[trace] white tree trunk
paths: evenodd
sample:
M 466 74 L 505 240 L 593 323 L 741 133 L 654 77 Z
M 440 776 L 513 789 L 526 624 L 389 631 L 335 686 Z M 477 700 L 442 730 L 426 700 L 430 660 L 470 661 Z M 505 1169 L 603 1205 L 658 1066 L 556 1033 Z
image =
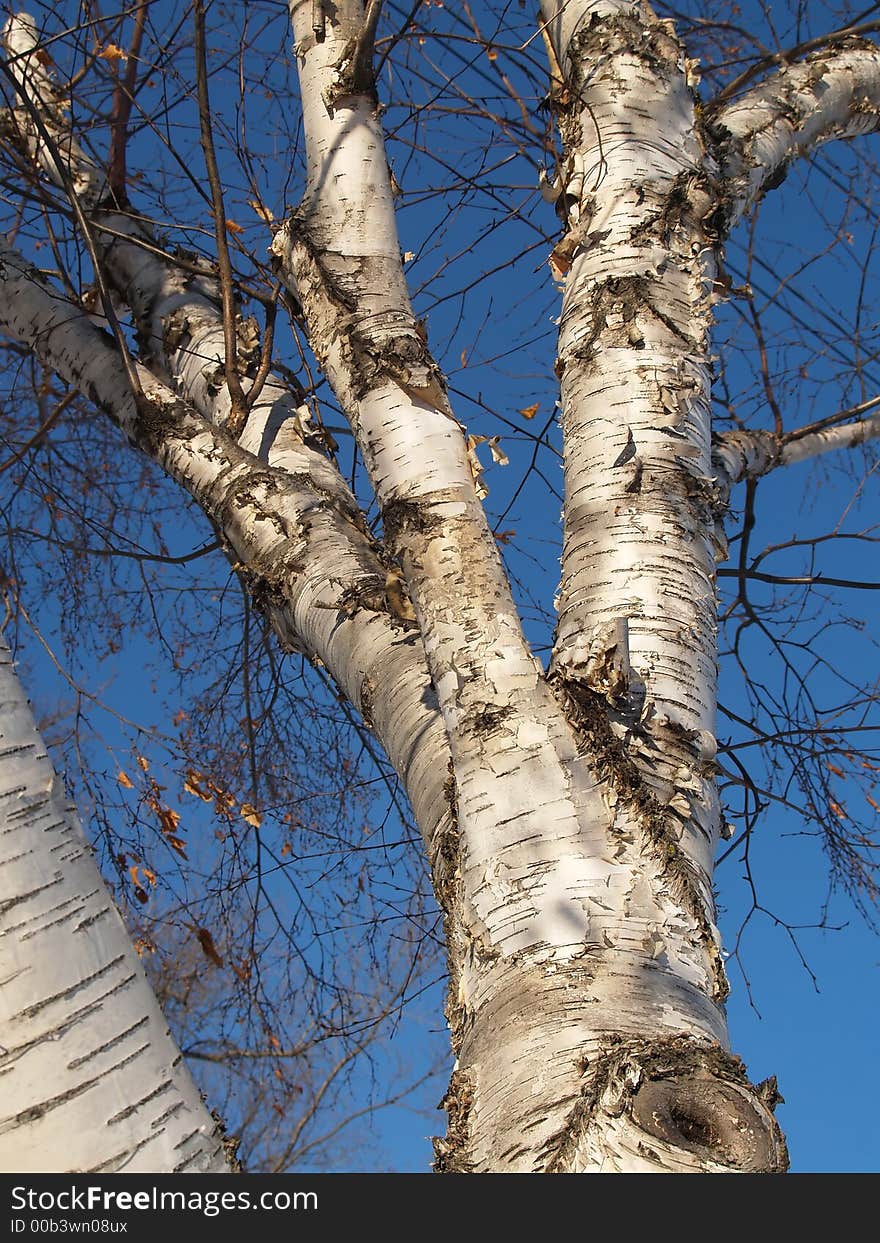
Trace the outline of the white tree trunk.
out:
M 549 679 L 531 657 L 473 484 L 464 439 L 406 294 L 381 130 L 363 46 L 367 33 L 360 0 L 323 7 L 323 30 L 316 36 L 311 0 L 290 0 L 305 118 L 309 179 L 305 198 L 275 241 L 279 272 L 303 305 L 312 343 L 356 435 L 382 509 L 388 545 L 399 559 L 414 603 L 453 758 L 455 815 L 434 881 L 446 910 L 451 984 L 448 1013 L 458 1062 L 447 1098 L 450 1132 L 438 1145 L 438 1167 L 445 1170 L 547 1171 L 665 1169 L 778 1169 L 785 1159 L 767 1102 L 726 1051 L 725 987 L 711 896 L 711 858 L 719 818 L 714 786 L 714 612 L 712 547 L 689 489 L 709 468 L 706 339 L 711 258 L 695 255 L 686 232 L 654 308 L 645 292 L 660 262 L 658 237 L 629 247 L 623 234 L 650 214 L 633 212 L 633 178 L 651 187 L 650 206 L 665 202 L 699 155 L 687 91 L 650 84 L 635 51 L 620 74 L 638 95 L 638 130 L 610 145 L 620 151 L 595 229 L 612 239 L 601 270 L 616 273 L 625 306 L 608 308 L 618 336 L 638 330 L 641 340 L 601 341 L 596 363 L 565 396 L 575 459 L 572 533 L 586 531 L 585 481 L 603 481 L 590 534 L 606 555 L 585 568 L 567 544 L 568 611 L 564 606 L 554 668 Z M 587 126 L 579 150 L 572 144 L 572 177 L 580 173 L 569 256 L 576 262 L 575 301 L 589 306 L 592 264 L 585 186 L 592 157 Z M 609 426 L 591 411 L 622 408 L 620 452 L 636 436 L 648 475 L 644 501 L 634 503 L 608 456 Z M 620 610 L 637 574 L 645 583 L 646 610 Z M 650 392 L 622 380 L 640 347 Z M 586 330 L 571 329 L 560 353 L 576 378 L 575 355 Z M 605 588 L 591 617 L 577 574 Z M 563 59 L 587 9 L 572 5 L 577 20 L 558 36 Z M 621 534 L 608 539 L 599 528 L 623 501 Z M 654 156 L 656 134 L 672 123 L 671 150 Z M 657 760 L 621 741 L 639 731 Z M 612 113 L 616 92 L 599 87 L 598 103 Z M 610 31 L 616 66 L 628 48 Z
M 222 1134 L 201 1099 L 166 1024 L 120 916 L 106 888 L 78 820 L 49 759 L 4 639 L 0 637 L 0 1068 L 3 1089 L 0 1122 L 0 1169 L 7 1172 L 115 1172 L 168 1173 L 229 1171 Z

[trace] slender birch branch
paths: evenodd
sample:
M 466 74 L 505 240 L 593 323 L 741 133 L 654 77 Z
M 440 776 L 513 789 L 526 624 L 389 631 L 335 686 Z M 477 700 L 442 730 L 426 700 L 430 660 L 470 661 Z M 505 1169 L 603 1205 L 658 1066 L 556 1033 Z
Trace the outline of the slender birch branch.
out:
M 27 117 L 26 131 L 36 143 L 39 161 L 41 154 L 54 172 L 54 176 L 68 196 L 72 210 L 94 270 L 95 281 L 105 317 L 116 341 L 133 391 L 138 392 L 138 376 L 109 291 L 104 278 L 94 232 L 79 197 L 76 184 L 78 169 L 70 170 L 68 161 L 60 154 L 55 132 L 45 125 L 42 102 L 45 92 L 37 91 L 37 101 L 33 100 L 25 89 L 30 49 L 36 39 L 36 26 L 32 18 L 25 15 L 24 20 L 11 19 L 3 33 L 8 33 L 13 44 L 19 43 L 25 46 L 25 60 L 17 62 L 14 69 L 6 61 L 0 62 L 2 73 L 16 88 Z
M 880 46 L 870 41 L 854 37 L 843 46 L 813 54 L 801 63 L 789 65 L 711 115 L 713 131 L 720 136 L 721 171 L 726 183 L 726 212 L 728 228 L 732 228 L 766 191 L 782 182 L 790 163 L 826 142 L 876 132 L 880 125 Z
M 713 465 L 720 483 L 727 489 L 746 479 L 763 476 L 775 469 L 842 449 L 850 449 L 880 438 L 880 413 L 861 419 L 802 434 L 795 432 L 780 438 L 770 432 L 761 430 L 734 430 L 723 433 L 713 440 Z
M 3 42 L 7 74 L 15 85 L 17 101 L 10 115 L 3 117 L 3 126 L 18 146 L 28 152 L 36 167 L 55 185 L 71 193 L 87 216 L 105 196 L 108 188 L 106 177 L 82 151 L 63 115 L 64 97 L 44 60 L 39 54 L 40 42 L 37 24 L 32 15 L 22 11 L 10 17 L 3 27 Z
M 432 759 L 434 777 L 413 807 L 429 838 L 448 812 L 444 799 L 436 806 L 432 801 L 441 791 L 449 760 L 439 716 L 432 720 L 432 704 L 436 703 L 418 634 L 406 620 L 412 611 L 383 553 L 367 532 L 358 503 L 333 465 L 304 440 L 310 436 L 308 407 L 281 379 L 267 371 L 251 408 L 240 446 L 290 478 L 289 505 L 300 496 L 304 525 L 316 511 L 335 510 L 333 539 L 322 544 L 321 554 L 333 569 L 348 630 L 362 629 L 372 659 L 359 684 L 351 685 L 350 677 L 339 682 L 379 736 L 413 799 L 408 770 L 420 773 L 422 744 Z M 37 46 L 34 23 L 19 16 L 7 25 L 6 39 L 17 49 L 20 90 L 38 101 L 47 129 L 76 174 L 73 186 L 86 205 L 101 242 L 102 263 L 116 291 L 132 308 L 141 336 L 174 387 L 215 425 L 226 426 L 233 405 L 225 375 L 225 318 L 211 279 L 185 273 L 160 255 L 147 226 L 133 216 L 100 206 L 105 195 L 103 173 L 75 142 L 47 71 L 35 54 Z M 415 718 L 398 741 L 389 738 L 382 724 L 394 721 L 406 705 L 421 704 L 422 731 L 414 742 Z M 287 634 L 284 641 L 311 649 L 334 671 L 334 662 L 318 642 Z M 36 159 L 42 152 L 33 126 L 20 130 L 27 151 Z M 58 158 L 40 160 L 45 174 L 64 189 Z
M 854 448 L 871 441 L 880 438 L 880 412 L 868 418 L 822 430 L 798 437 L 793 434 L 788 436 L 781 452 L 781 466 L 806 460 L 831 451 Z

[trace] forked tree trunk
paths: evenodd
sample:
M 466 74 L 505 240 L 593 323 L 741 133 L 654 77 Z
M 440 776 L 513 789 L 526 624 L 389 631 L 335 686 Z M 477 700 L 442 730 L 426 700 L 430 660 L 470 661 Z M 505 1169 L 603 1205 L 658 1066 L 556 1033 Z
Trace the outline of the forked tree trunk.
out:
M 728 1049 L 723 1007 L 726 988 L 711 894 L 712 857 L 720 822 L 714 782 L 715 645 L 707 342 L 713 271 L 710 194 L 702 145 L 676 42 L 665 26 L 632 5 L 567 5 L 549 31 L 564 71 L 555 99 L 569 150 L 561 194 L 569 233 L 555 260 L 568 275 L 560 350 L 566 442 L 566 536 L 560 628 L 549 677 L 531 658 L 475 488 L 466 446 L 406 294 L 383 139 L 373 92 L 363 6 L 356 0 L 324 8 L 323 29 L 315 31 L 312 0 L 290 2 L 302 86 L 309 178 L 304 200 L 274 242 L 280 273 L 303 304 L 312 344 L 353 427 L 381 505 L 387 544 L 404 569 L 451 746 L 453 823 L 435 857 L 435 885 L 447 913 L 451 986 L 448 1012 L 458 1062 L 446 1100 L 451 1127 L 437 1147 L 439 1169 L 513 1171 L 780 1169 L 785 1149 L 770 1110 L 772 1090 L 754 1090 Z
M 789 460 L 880 434 L 876 417 L 786 446 L 768 433 L 739 431 L 711 440 L 709 334 L 724 234 L 795 156 L 824 141 L 879 127 L 877 49 L 853 44 L 789 67 L 710 117 L 694 106 L 693 71 L 672 27 L 637 0 L 541 0 L 553 76 L 551 95 L 565 149 L 552 189 L 565 230 L 550 263 L 564 294 L 558 351 L 565 461 L 565 519 L 559 622 L 549 670 L 532 658 L 477 490 L 471 454 L 407 294 L 370 58 L 378 0 L 290 0 L 308 151 L 308 189 L 272 245 L 279 276 L 302 306 L 312 346 L 354 431 L 382 511 L 383 541 L 371 537 L 343 480 L 304 438 L 295 399 L 272 377 L 234 444 L 222 360 L 211 358 L 225 336 L 214 284 L 178 274 L 152 247 L 150 230 L 107 198 L 98 172 L 77 147 L 27 19 L 9 23 L 16 140 L 47 178 L 77 201 L 94 229 L 107 280 L 130 305 L 147 345 L 134 394 L 117 348 L 9 246 L 0 247 L 0 326 L 89 396 L 191 493 L 220 528 L 282 639 L 321 660 L 379 738 L 404 783 L 430 854 L 436 893 L 445 912 L 451 986 L 447 1009 L 457 1063 L 446 1099 L 450 1128 L 436 1146 L 440 1171 L 777 1171 L 786 1168 L 785 1144 L 774 1120 L 775 1081 L 754 1087 L 729 1049 L 723 1001 L 727 990 L 712 895 L 712 864 L 722 822 L 715 777 L 716 631 L 714 568 L 730 484 Z M 99 1036 L 94 1056 L 107 1062 L 115 1037 Z M 94 967 L 80 967 L 91 1006 Z
M 221 1129 L 206 1108 L 174 1043 L 123 923 L 98 870 L 75 813 L 52 766 L 4 640 L 0 636 L 0 1084 L 0 1170 L 8 1172 L 230 1172 Z

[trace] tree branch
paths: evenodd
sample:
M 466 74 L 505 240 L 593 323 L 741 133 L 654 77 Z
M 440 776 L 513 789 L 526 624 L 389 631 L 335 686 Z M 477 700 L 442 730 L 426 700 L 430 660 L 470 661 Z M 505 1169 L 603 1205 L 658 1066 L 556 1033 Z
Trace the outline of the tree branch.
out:
M 822 427 L 818 430 L 801 429 L 779 437 L 765 430 L 731 430 L 714 438 L 712 460 L 714 469 L 721 482 L 728 488 L 743 480 L 757 478 L 777 468 L 806 460 L 840 449 L 850 449 L 880 437 L 880 412 L 867 417 L 843 424 Z M 865 408 L 876 406 L 878 398 L 860 407 Z
M 119 204 L 124 202 L 127 194 L 126 185 L 127 180 L 126 157 L 128 123 L 134 98 L 138 61 L 150 0 L 141 0 L 135 18 L 135 24 L 124 74 L 117 77 L 112 106 L 110 147 L 108 162 L 108 183 Z
M 708 112 L 717 112 L 722 104 L 733 98 L 755 79 L 776 66 L 786 67 L 814 52 L 827 50 L 834 45 L 850 41 L 854 38 L 880 32 L 880 21 L 874 21 L 852 24 L 818 37 L 797 44 L 783 51 L 770 54 L 760 59 L 724 87 L 714 98 L 708 108 Z
M 400 775 L 418 821 L 429 840 L 445 826 L 449 810 L 443 787 L 447 772 L 448 748 L 439 715 L 431 709 L 433 697 L 421 647 L 388 610 L 383 574 L 371 540 L 316 489 L 306 473 L 293 474 L 266 466 L 172 391 L 144 366 L 134 362 L 144 399 L 136 401 L 114 342 L 80 309 L 49 286 L 37 270 L 9 245 L 0 243 L 0 330 L 29 345 L 47 366 L 100 407 L 140 447 L 185 488 L 222 532 L 258 605 L 265 613 L 282 643 L 319 659 L 375 731 Z
M 29 16 L 23 14 L 10 19 L 4 32 L 7 43 L 19 54 L 12 64 L 0 60 L 0 71 L 13 87 L 21 101 L 23 110 L 27 117 L 26 127 L 56 182 L 60 184 L 67 194 L 91 262 L 103 312 L 117 343 L 135 399 L 141 399 L 138 375 L 108 289 L 94 232 L 78 193 L 76 172 L 86 172 L 64 158 L 57 139 L 58 130 L 47 125 L 44 115 L 47 111 L 44 94 L 51 81 L 34 53 L 37 48 L 36 25 Z M 89 188 L 94 188 L 95 181 L 87 174 Z
M 787 66 L 711 116 L 711 124 L 719 138 L 722 172 L 726 185 L 727 228 L 731 228 L 770 189 L 780 184 L 794 159 L 809 154 L 826 141 L 873 133 L 880 127 L 880 46 L 855 36 L 829 53 L 815 52 L 803 62 Z

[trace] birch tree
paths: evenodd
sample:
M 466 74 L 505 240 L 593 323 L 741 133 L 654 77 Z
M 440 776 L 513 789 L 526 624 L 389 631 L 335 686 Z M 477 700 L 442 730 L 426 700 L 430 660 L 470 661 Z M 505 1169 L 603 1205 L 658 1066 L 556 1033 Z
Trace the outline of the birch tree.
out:
M 17 11 L 6 25 L 4 141 L 9 184 L 21 186 L 22 208 L 1 250 L 0 327 L 171 478 L 206 516 L 281 645 L 323 668 L 386 755 L 418 826 L 443 920 L 449 982 L 446 1012 L 456 1064 L 445 1097 L 449 1128 L 434 1144 L 440 1172 L 781 1171 L 788 1165 L 773 1079 L 754 1085 L 732 1050 L 723 1007 L 728 991 L 713 892 L 713 861 L 728 828 L 719 790 L 718 579 L 733 491 L 792 463 L 872 441 L 880 430 L 872 399 L 794 428 L 722 421 L 712 409 L 713 323 L 732 283 L 724 267 L 727 241 L 792 167 L 826 143 L 866 136 L 878 127 L 880 59 L 864 20 L 759 57 L 709 95 L 677 23 L 638 0 L 543 0 L 532 36 L 517 43 L 520 19 L 505 6 L 466 7 L 468 40 L 498 75 L 510 113 L 482 112 L 505 135 L 542 146 L 541 192 L 562 223 L 543 251 L 562 297 L 555 357 L 564 477 L 561 573 L 548 660 L 529 642 L 499 534 L 488 520 L 478 444 L 499 439 L 471 434 L 409 291 L 383 124 L 383 71 L 395 90 L 394 54 L 423 42 L 423 15 L 359 1 L 290 0 L 289 18 L 303 129 L 276 158 L 305 160 L 298 203 L 275 216 L 244 146 L 254 210 L 266 226 L 270 258 L 246 272 L 230 210 L 211 64 L 212 23 L 241 13 L 195 0 L 191 10 L 136 4 L 129 52 L 117 45 L 124 15 L 91 13 L 92 34 Z M 165 73 L 165 103 L 177 87 L 167 59 L 143 56 L 143 30 L 176 16 L 193 32 L 188 122 L 197 127 L 206 176 L 195 183 L 214 260 L 175 245 L 140 193 L 132 125 L 163 126 L 141 103 L 140 85 Z M 308 368 L 318 368 L 356 448 L 357 479 L 344 479 L 332 433 L 316 421 Z M 543 49 L 548 126 L 498 58 Z M 81 85 L 91 72 L 110 90 L 109 136 L 98 138 Z M 869 878 L 870 841 L 841 831 L 843 856 Z M 281 339 L 303 342 L 301 373 L 274 355 Z M 34 244 L 38 215 L 58 266 L 49 269 Z M 241 311 L 246 296 L 265 308 L 264 331 Z
M 0 697 L 2 701 L 2 817 L 4 894 L 0 932 L 3 991 L 4 1118 L 0 1130 L 0 1165 L 4 1170 L 222 1172 L 229 1170 L 222 1132 L 206 1108 L 171 1037 L 125 927 L 107 892 L 77 817 L 50 762 L 5 642 L 0 647 Z

